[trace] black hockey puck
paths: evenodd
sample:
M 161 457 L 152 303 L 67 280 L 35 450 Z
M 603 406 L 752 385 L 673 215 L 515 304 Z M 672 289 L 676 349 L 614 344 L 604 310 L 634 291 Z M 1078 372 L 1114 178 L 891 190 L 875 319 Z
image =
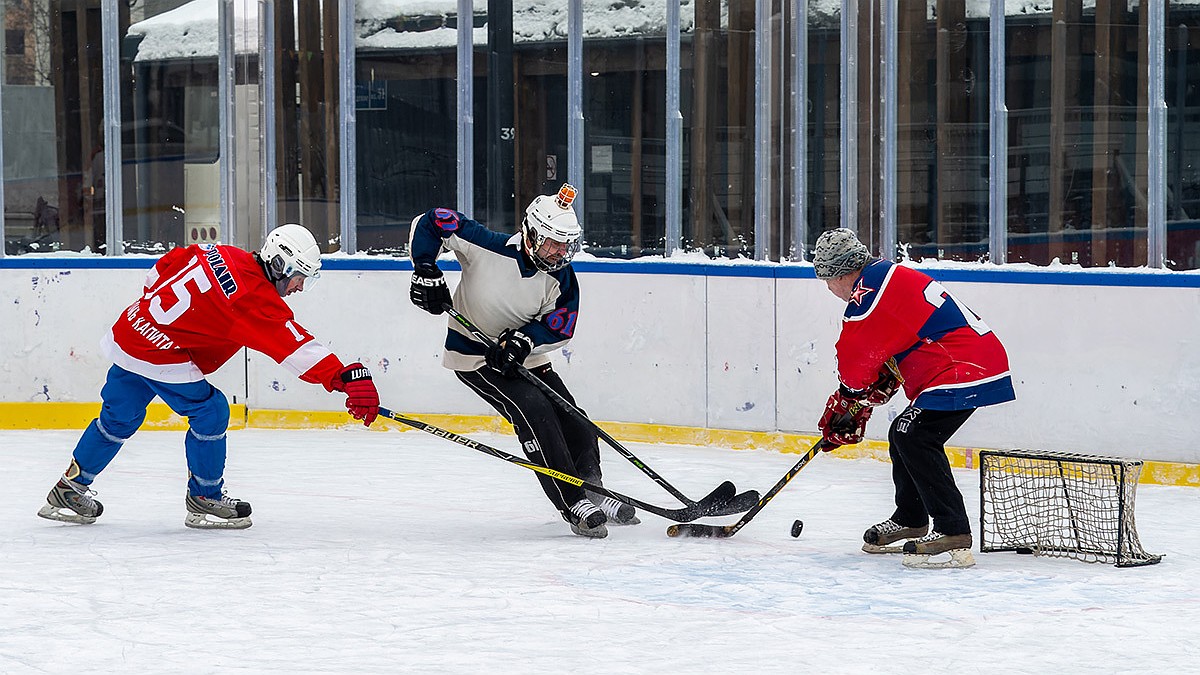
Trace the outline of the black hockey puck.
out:
M 798 538 L 802 532 L 803 528 L 803 522 L 798 519 L 793 522 L 790 533 L 793 538 Z
M 1031 548 L 1023 547 L 1018 547 L 1014 550 L 1019 554 L 1028 555 L 1033 554 L 1033 550 Z

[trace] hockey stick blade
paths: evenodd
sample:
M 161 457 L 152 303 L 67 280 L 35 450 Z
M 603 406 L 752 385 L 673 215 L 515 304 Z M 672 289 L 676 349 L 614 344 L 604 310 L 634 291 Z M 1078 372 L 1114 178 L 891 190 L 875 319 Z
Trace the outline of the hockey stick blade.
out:
M 713 510 L 709 515 L 714 516 L 722 516 L 743 513 L 753 507 L 760 501 L 761 497 L 759 492 L 755 490 L 750 490 L 734 496 L 724 505 Z
M 736 530 L 729 526 L 722 526 L 693 523 L 677 523 L 668 527 L 667 532 L 667 536 L 672 537 L 709 538 L 730 538 Z

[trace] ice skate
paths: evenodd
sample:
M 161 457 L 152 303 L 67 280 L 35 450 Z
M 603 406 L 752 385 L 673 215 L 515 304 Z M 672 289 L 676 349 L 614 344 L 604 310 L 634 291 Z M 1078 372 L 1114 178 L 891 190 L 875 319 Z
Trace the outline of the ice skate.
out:
M 922 569 L 957 568 L 966 568 L 974 565 L 975 561 L 971 551 L 973 541 L 971 533 L 955 535 L 946 535 L 933 531 L 925 536 L 906 542 L 903 546 L 904 558 L 903 563 L 906 567 Z M 932 559 L 935 555 L 940 557 L 936 560 Z M 940 554 L 947 554 L 944 558 Z
M 616 500 L 610 497 L 589 493 L 589 497 L 603 512 L 607 519 L 607 524 L 620 526 L 629 525 L 637 525 L 641 522 L 636 513 L 636 509 L 632 506 Z
M 223 494 L 218 498 L 199 497 L 188 494 L 185 501 L 188 513 L 185 520 L 185 526 L 200 529 L 244 529 L 253 525 L 250 517 L 251 507 L 248 502 L 230 498 Z
M 92 524 L 103 512 L 103 505 L 92 497 L 95 493 L 89 486 L 77 482 L 64 475 L 47 495 L 47 503 L 39 510 L 37 515 L 47 519 L 78 524 Z
M 872 526 L 865 531 L 863 537 L 865 542 L 862 548 L 864 552 L 876 554 L 889 553 L 903 553 L 903 545 L 892 545 L 899 541 L 923 537 L 929 532 L 928 524 L 918 527 L 907 527 L 899 524 L 889 518 L 889 519 Z
M 564 516 L 570 524 L 572 532 L 583 537 L 596 538 L 605 538 L 608 534 L 606 524 L 607 518 L 604 512 L 589 500 L 583 499 L 575 503 Z

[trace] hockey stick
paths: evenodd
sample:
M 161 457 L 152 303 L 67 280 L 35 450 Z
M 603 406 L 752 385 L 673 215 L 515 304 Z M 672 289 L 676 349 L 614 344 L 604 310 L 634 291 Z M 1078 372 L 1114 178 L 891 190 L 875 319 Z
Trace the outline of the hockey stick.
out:
M 695 506 L 697 502 L 687 497 L 615 439 L 593 422 L 578 408 L 522 365 L 518 364 L 517 369 L 521 377 L 537 388 L 558 406 L 578 420 L 590 426 L 604 441 L 641 471 L 682 503 L 690 507 Z M 744 512 L 759 500 L 759 494 L 753 490 L 732 497 L 723 509 L 714 512 L 709 515 L 727 515 Z M 495 341 L 481 331 L 466 317 L 453 308 L 450 304 L 443 304 L 445 311 L 478 340 L 489 347 L 494 345 Z
M 722 526 L 690 523 L 681 525 L 668 526 L 667 535 L 671 537 L 728 538 L 733 536 L 752 519 L 821 451 L 827 448 L 832 449 L 838 446 L 828 441 L 823 437 L 807 451 L 795 465 L 747 512 L 734 524 Z M 849 421 L 865 406 L 860 400 L 850 406 L 849 410 L 834 420 L 833 427 L 837 428 Z
M 723 526 L 691 523 L 677 524 L 669 526 L 666 534 L 670 537 L 725 538 L 732 537 L 762 510 L 787 484 L 798 473 L 822 450 L 830 444 L 823 438 L 808 450 L 802 458 L 747 512 L 735 523 Z
M 715 515 L 735 497 L 736 487 L 727 480 L 698 502 L 681 509 L 668 509 L 656 506 L 585 481 L 576 477 L 541 465 L 526 461 L 503 451 L 421 421 L 405 417 L 380 406 L 379 415 L 506 461 L 553 478 L 614 499 L 667 519 L 685 523 L 698 518 Z

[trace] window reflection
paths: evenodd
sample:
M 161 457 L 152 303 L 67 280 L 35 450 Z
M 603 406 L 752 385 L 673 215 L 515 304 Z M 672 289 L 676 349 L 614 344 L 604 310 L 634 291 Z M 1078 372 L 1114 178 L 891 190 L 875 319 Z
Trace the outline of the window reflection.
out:
M 1034 17 L 1012 16 L 1007 21 L 1006 90 L 1009 115 L 1009 168 L 1008 261 L 1043 265 L 1055 260 L 1090 266 L 1145 264 L 1146 252 L 1145 64 L 1137 52 L 1146 32 L 1145 14 L 1134 2 L 1095 2 L 1086 14 L 1080 0 L 1055 3 L 1053 12 Z

